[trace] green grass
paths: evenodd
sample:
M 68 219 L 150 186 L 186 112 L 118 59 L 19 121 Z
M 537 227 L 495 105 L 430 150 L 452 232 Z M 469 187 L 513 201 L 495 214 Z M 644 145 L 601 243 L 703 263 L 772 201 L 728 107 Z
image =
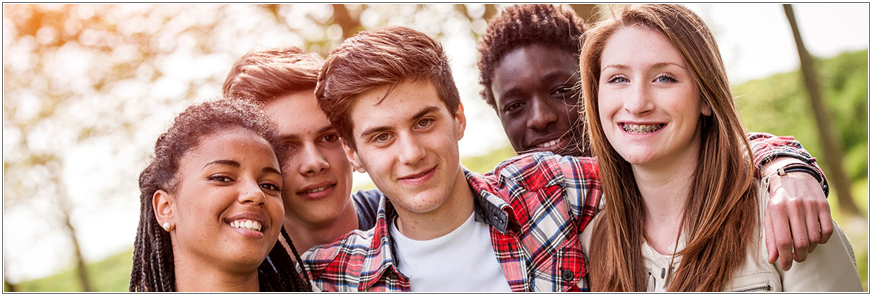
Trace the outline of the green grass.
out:
M 88 264 L 87 268 L 89 271 L 90 281 L 93 289 L 97 292 L 127 292 L 129 284 L 130 274 L 132 266 L 132 256 L 133 252 L 132 249 L 114 255 L 100 261 Z M 48 277 L 22 282 L 16 285 L 17 291 L 24 292 L 80 292 L 84 290 L 78 280 L 75 268 L 70 269 Z M 8 292 L 8 286 L 4 286 L 4 292 Z

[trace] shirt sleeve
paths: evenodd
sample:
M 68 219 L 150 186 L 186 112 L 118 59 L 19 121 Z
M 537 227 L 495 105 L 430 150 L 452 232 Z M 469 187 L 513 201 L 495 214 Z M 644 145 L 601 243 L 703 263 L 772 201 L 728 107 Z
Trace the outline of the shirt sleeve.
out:
M 578 217 L 577 224 L 579 232 L 583 232 L 588 225 L 602 207 L 603 203 L 602 193 L 603 194 L 599 168 L 597 160 L 591 157 L 562 157 L 559 165 L 562 172 L 563 178 L 564 192 L 570 204 L 572 213 Z
M 823 180 L 821 185 L 824 190 L 825 195 L 828 195 L 828 180 L 820 167 L 816 164 L 816 159 L 803 148 L 800 142 L 796 140 L 791 136 L 777 136 L 766 133 L 752 133 L 747 134 L 754 157 L 754 163 L 757 171 L 758 179 L 763 177 L 760 173 L 766 164 L 779 157 L 793 157 L 811 166 L 821 175 Z

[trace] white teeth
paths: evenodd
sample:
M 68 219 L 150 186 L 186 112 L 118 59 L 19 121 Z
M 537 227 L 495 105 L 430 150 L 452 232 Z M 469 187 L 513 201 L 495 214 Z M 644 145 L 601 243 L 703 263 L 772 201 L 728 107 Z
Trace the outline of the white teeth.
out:
M 559 143 L 559 139 L 557 139 L 537 145 L 537 148 L 549 148 L 549 147 L 557 145 Z
M 622 124 L 622 129 L 629 133 L 639 134 L 650 133 L 658 130 L 663 127 L 663 124 L 644 125 L 628 124 Z
M 260 231 L 262 227 L 261 223 L 257 221 L 251 220 L 235 220 L 230 223 L 230 226 L 234 228 L 243 228 L 255 231 Z
M 305 193 L 312 193 L 319 192 L 325 190 L 330 187 L 330 185 L 310 190 L 305 191 Z

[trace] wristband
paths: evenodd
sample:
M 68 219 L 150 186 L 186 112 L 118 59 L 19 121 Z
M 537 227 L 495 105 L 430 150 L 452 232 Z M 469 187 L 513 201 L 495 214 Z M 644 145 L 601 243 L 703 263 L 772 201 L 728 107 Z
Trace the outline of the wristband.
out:
M 814 177 L 821 186 L 826 196 L 829 190 L 827 182 L 826 184 L 823 177 L 816 169 L 806 164 L 801 163 L 792 163 L 779 168 L 778 168 L 776 172 L 779 176 L 784 176 L 788 173 L 795 172 L 799 172 L 806 173 Z

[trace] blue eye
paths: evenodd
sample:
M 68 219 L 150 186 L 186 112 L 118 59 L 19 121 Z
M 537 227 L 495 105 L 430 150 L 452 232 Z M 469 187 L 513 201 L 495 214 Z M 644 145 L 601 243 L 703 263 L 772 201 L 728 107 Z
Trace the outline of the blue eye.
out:
M 610 78 L 609 77 L 608 83 L 624 83 L 629 82 L 629 80 L 622 76 L 615 76 Z
M 666 73 L 656 77 L 655 82 L 668 83 L 672 83 L 677 81 L 673 75 Z

